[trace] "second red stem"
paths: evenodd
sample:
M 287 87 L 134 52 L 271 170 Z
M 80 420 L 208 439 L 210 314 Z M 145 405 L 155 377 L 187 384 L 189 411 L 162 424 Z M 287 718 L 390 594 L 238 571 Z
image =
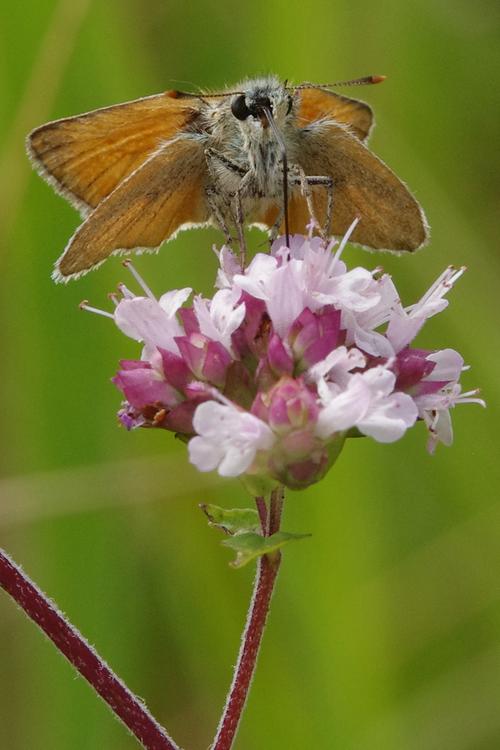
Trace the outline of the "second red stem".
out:
M 253 595 L 233 680 L 213 745 L 211 750 L 231 750 L 246 701 L 254 672 L 276 579 L 281 561 L 281 553 L 278 551 L 270 555 L 265 555 L 259 558 Z M 279 528 L 283 498 L 282 487 L 272 493 L 269 511 L 267 537 L 277 532 Z

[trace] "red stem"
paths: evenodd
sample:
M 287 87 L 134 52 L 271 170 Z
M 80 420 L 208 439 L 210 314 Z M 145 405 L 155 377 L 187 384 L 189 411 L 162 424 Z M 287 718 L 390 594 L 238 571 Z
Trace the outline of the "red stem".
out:
M 269 526 L 267 536 L 271 536 L 279 531 L 284 499 L 284 488 L 281 486 L 274 490 L 271 496 L 269 515 Z
M 145 705 L 136 697 L 112 671 L 103 660 L 46 596 L 4 552 L 0 549 L 0 584 L 4 589 L 51 640 L 77 670 L 87 681 L 135 736 L 146 750 L 180 750 L 175 743 L 149 712 Z
M 276 579 L 281 561 L 281 553 L 277 551 L 271 555 L 266 555 L 259 558 L 253 594 L 231 687 L 211 750 L 228 750 L 232 748 L 251 683 L 255 668 Z M 282 487 L 272 492 L 269 515 L 269 534 L 276 533 L 279 529 L 283 497 Z
M 264 497 L 256 497 L 255 500 L 256 504 L 262 531 L 263 535 L 267 535 L 267 523 L 268 515 L 267 506 Z

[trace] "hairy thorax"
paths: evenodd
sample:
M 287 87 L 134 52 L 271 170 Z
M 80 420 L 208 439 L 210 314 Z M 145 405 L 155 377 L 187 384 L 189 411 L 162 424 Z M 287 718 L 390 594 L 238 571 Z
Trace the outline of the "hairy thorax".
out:
M 224 192 L 235 194 L 240 188 L 243 200 L 248 197 L 271 198 L 281 195 L 283 180 L 283 156 L 282 149 L 271 129 L 256 122 L 245 123 L 243 128 L 233 117 L 224 116 L 219 110 L 212 113 L 210 144 L 214 151 L 220 154 L 224 159 L 213 159 L 211 165 Z M 288 163 L 293 165 L 298 150 L 291 130 L 286 126 L 281 133 L 286 144 Z

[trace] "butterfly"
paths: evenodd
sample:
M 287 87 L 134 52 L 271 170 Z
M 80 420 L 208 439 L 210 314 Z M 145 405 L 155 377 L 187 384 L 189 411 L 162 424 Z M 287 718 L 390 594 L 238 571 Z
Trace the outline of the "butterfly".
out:
M 55 265 L 54 279 L 62 281 L 81 276 L 115 253 L 152 251 L 184 229 L 216 224 L 230 241 L 233 227 L 244 244 L 243 225 L 257 225 L 276 234 L 305 233 L 312 220 L 322 236 L 342 235 L 357 216 L 359 220 L 350 241 L 369 248 L 411 252 L 426 243 L 429 229 L 423 210 L 405 185 L 366 145 L 373 123 L 372 109 L 365 103 L 333 92 L 328 87 L 305 83 L 293 87 L 273 75 L 245 81 L 220 93 L 188 93 L 174 90 L 54 121 L 37 128 L 28 135 L 27 150 L 34 166 L 41 176 L 82 213 L 83 220 Z M 383 78 L 371 75 L 345 84 L 377 83 Z

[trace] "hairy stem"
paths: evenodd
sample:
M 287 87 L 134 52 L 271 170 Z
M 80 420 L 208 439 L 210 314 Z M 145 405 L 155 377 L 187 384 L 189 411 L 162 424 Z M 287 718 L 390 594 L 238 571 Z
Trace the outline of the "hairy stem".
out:
M 262 533 L 264 536 L 267 535 L 268 519 L 268 511 L 266 503 L 264 497 L 256 497 L 255 500 L 261 526 Z
M 0 585 L 17 603 L 31 620 L 36 623 L 39 627 L 108 705 L 117 717 L 125 724 L 146 750 L 180 750 L 175 743 L 149 712 L 145 705 L 127 688 L 77 630 L 62 614 L 53 603 L 26 575 L 3 550 L 0 550 Z
M 277 551 L 271 555 L 265 555 L 259 558 L 253 593 L 239 654 L 232 682 L 223 712 L 211 750 L 228 750 L 232 748 L 253 676 L 274 588 L 281 561 L 281 553 Z M 283 499 L 283 491 L 281 487 L 272 492 L 266 536 L 276 533 L 279 529 Z
M 271 536 L 279 531 L 284 500 L 284 488 L 281 486 L 272 492 L 271 497 L 269 515 L 268 536 Z

